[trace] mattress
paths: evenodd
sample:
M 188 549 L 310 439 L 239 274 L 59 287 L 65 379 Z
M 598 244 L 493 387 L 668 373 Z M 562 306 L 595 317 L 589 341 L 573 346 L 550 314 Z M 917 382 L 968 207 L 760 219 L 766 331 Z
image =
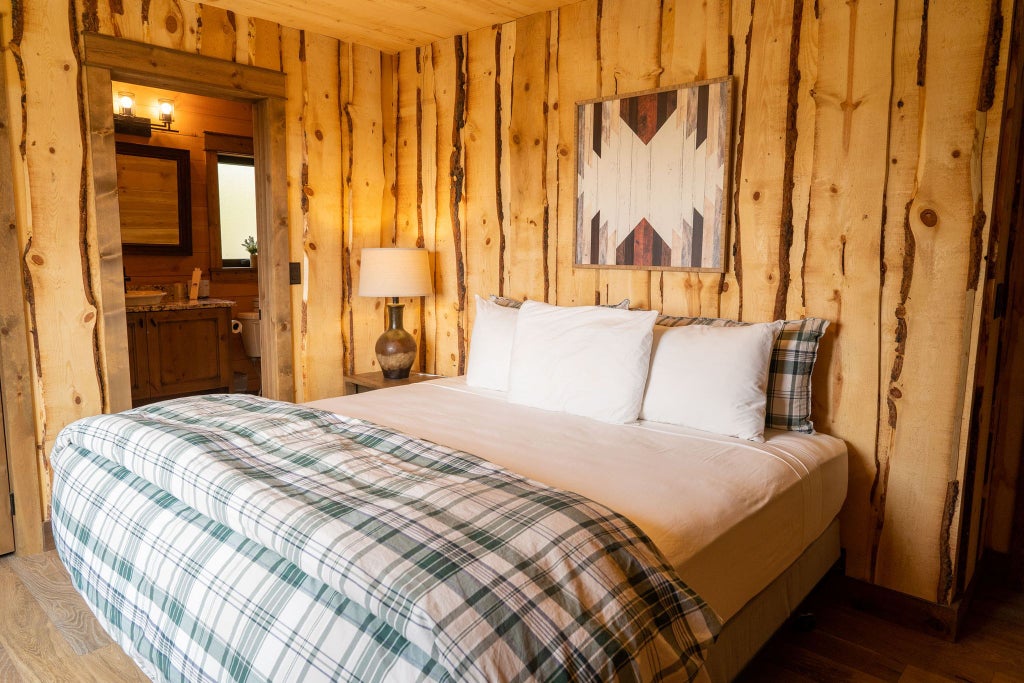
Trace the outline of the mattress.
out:
M 380 424 L 439 444 L 471 453 L 538 482 L 585 496 L 629 518 L 649 536 L 680 576 L 725 622 L 782 573 L 828 527 L 840 510 L 847 491 L 847 450 L 844 442 L 828 435 L 766 430 L 764 444 L 653 422 L 617 425 L 507 403 L 503 393 L 466 386 L 464 378 L 444 378 L 407 386 L 311 402 L 312 406 Z

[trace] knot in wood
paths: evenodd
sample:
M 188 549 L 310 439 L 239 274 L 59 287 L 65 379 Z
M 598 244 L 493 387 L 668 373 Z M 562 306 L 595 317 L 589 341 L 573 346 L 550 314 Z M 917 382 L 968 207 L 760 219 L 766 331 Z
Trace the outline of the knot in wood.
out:
M 925 209 L 920 214 L 920 219 L 923 224 L 928 227 L 933 227 L 937 224 L 938 218 L 937 213 L 931 209 Z

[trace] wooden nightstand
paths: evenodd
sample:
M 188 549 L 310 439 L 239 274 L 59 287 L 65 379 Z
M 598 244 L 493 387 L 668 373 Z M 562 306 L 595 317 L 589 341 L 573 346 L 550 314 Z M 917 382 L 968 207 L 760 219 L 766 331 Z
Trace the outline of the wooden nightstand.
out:
M 345 394 L 359 393 L 378 389 L 408 385 L 438 378 L 442 376 L 422 373 L 410 373 L 409 377 L 404 379 L 385 379 L 381 371 L 375 371 L 344 376 Z

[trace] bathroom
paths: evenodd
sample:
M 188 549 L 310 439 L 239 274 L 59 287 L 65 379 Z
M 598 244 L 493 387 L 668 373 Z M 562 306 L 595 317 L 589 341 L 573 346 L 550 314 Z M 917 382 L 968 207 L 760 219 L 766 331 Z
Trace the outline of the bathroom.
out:
M 113 81 L 111 91 L 114 107 L 117 178 L 126 302 L 129 358 L 134 406 L 178 395 L 219 391 L 259 393 L 261 388 L 259 334 L 259 293 L 258 289 L 252 106 L 247 103 L 218 99 Z

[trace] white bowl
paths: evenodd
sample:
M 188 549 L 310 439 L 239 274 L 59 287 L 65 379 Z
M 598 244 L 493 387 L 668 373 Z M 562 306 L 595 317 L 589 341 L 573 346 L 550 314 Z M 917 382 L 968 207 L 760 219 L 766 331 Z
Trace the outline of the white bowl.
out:
M 160 290 L 130 290 L 125 292 L 125 300 L 126 306 L 142 306 L 159 304 L 167 293 Z

